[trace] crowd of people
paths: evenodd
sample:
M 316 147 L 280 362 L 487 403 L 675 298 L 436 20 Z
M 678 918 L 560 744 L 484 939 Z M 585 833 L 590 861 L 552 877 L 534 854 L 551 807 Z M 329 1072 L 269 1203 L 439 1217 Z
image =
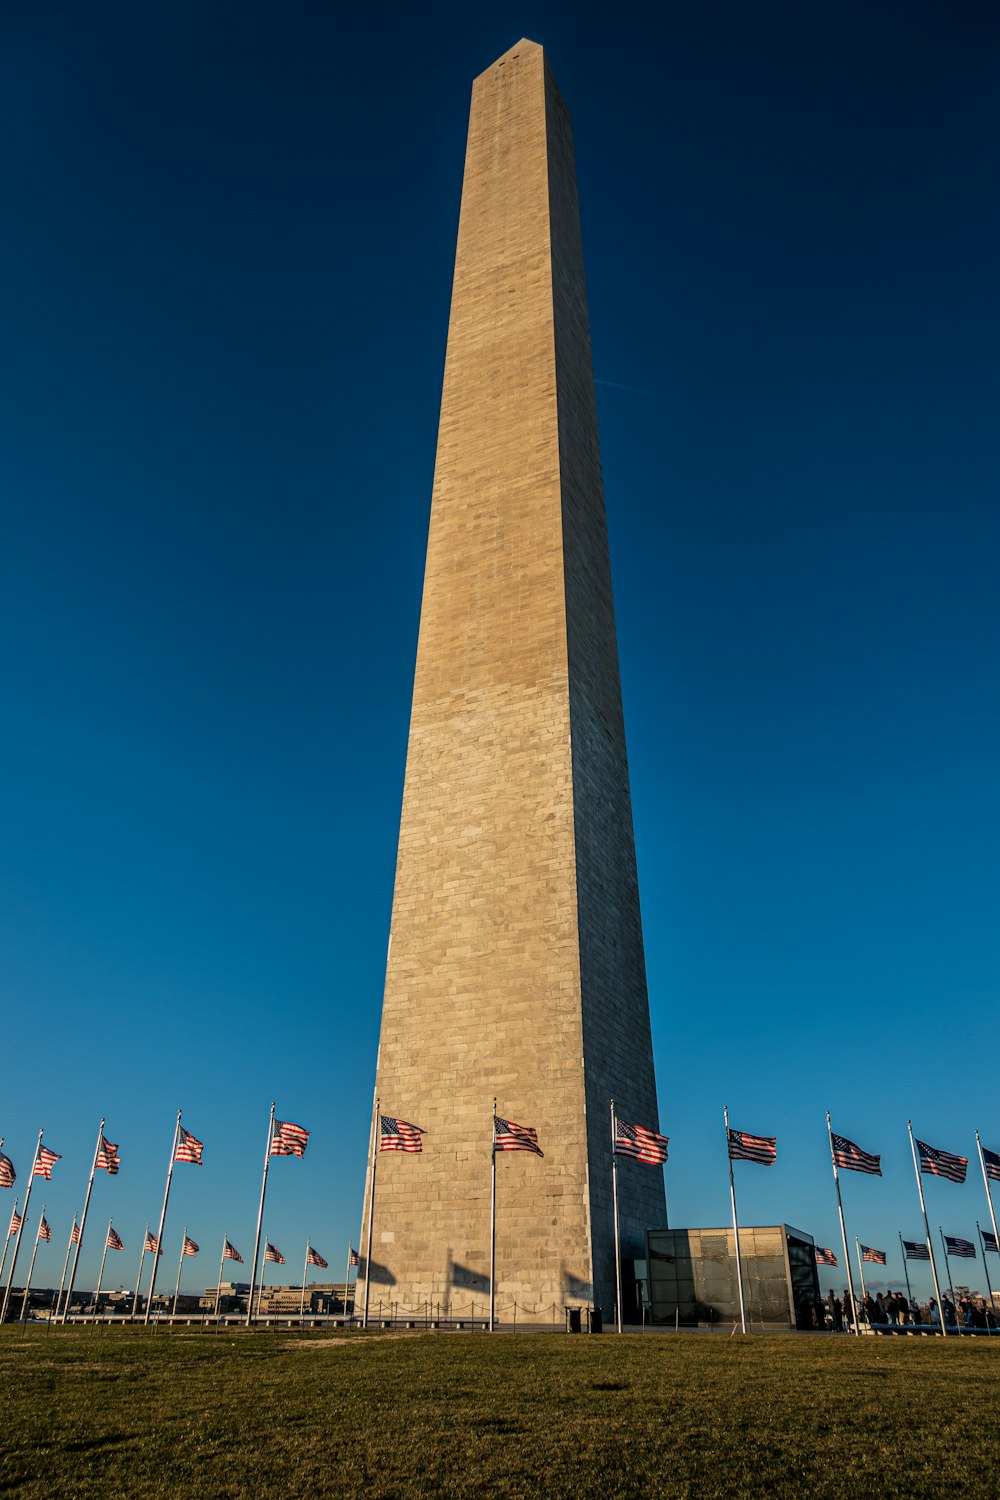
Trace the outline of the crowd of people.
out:
M 817 1300 L 812 1309 L 814 1328 L 826 1331 L 844 1332 L 853 1330 L 855 1318 L 873 1327 L 888 1325 L 932 1328 L 941 1326 L 941 1312 L 934 1297 L 924 1306 L 900 1292 L 870 1293 L 853 1301 L 847 1288 L 840 1297 L 831 1288 L 824 1302 Z M 946 1294 L 942 1299 L 945 1327 L 989 1330 L 1000 1330 L 1000 1320 L 994 1307 L 980 1299 L 961 1297 L 957 1304 Z

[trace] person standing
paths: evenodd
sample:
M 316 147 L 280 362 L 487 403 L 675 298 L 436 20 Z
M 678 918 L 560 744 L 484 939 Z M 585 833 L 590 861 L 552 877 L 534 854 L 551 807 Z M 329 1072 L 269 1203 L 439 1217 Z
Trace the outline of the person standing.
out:
M 827 1300 L 833 1331 L 838 1332 L 843 1332 L 843 1306 L 831 1287 L 828 1294 Z

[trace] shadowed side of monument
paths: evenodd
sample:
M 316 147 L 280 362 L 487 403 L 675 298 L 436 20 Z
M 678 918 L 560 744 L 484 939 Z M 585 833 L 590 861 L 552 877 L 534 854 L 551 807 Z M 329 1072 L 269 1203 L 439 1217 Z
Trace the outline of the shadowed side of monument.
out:
M 571 129 L 541 47 L 524 40 L 477 79 L 473 88 L 398 852 L 376 1088 L 383 1109 L 423 1129 L 422 1152 L 380 1158 L 371 1253 L 400 1308 L 485 1311 L 488 1298 L 492 1111 L 535 1128 L 545 1157 L 507 1152 L 497 1158 L 497 1311 L 502 1321 L 515 1301 L 524 1315 L 592 1298 L 610 1309 L 614 1293 L 608 1099 L 655 1128 L 657 1115 Z M 661 1175 L 628 1163 L 620 1176 L 624 1252 L 640 1254 L 641 1230 L 665 1222 Z

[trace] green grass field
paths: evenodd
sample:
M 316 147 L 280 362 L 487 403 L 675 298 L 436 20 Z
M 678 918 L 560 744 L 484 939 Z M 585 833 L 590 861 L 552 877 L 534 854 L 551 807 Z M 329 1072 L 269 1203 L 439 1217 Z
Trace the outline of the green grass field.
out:
M 57 1329 L 0 1329 L 3 1411 L 0 1429 L 0 1490 L 22 1496 L 363 1496 L 367 1500 L 429 1496 L 903 1496 L 990 1496 L 1000 1493 L 997 1432 L 1000 1340 L 856 1340 L 849 1338 L 684 1336 L 270 1333 Z

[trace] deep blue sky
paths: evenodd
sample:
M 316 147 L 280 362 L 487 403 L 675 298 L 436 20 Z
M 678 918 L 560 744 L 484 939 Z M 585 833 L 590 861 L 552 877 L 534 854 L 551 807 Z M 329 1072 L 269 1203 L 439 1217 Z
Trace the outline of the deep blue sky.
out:
M 358 1229 L 471 78 L 524 34 L 544 43 L 574 118 L 661 1112 L 672 1143 L 666 1190 L 674 1223 L 717 1224 L 729 1213 L 721 1105 L 737 1127 L 779 1136 L 779 1165 L 737 1169 L 745 1221 L 788 1220 L 837 1243 L 824 1117 L 884 1158 L 885 1181 L 847 1180 L 848 1229 L 880 1247 L 921 1229 L 904 1121 L 937 1145 L 972 1155 L 974 1128 L 1000 1150 L 997 1068 L 1000 702 L 998 619 L 996 78 L 999 20 L 982 4 L 669 4 L 641 10 L 554 5 L 377 9 L 242 3 L 5 7 L 0 64 L 4 244 L 0 294 L 2 908 L 3 1088 L 0 1125 L 24 1185 L 36 1129 L 65 1157 L 45 1194 L 55 1233 L 35 1277 L 56 1281 L 102 1112 L 125 1163 L 117 1180 L 98 1179 L 80 1283 L 93 1284 L 103 1226 L 112 1211 L 128 1250 L 108 1278 L 131 1286 L 142 1227 L 157 1216 L 175 1108 L 207 1143 L 204 1168 L 178 1167 L 166 1239 L 169 1268 L 185 1221 L 205 1250 L 184 1285 L 214 1282 L 223 1231 L 249 1256 L 268 1104 L 315 1132 L 305 1160 L 274 1163 L 268 1224 L 295 1278 L 307 1233 L 339 1270 Z M 965 1188 L 930 1182 L 931 1223 L 972 1239 L 986 1202 L 972 1174 Z

